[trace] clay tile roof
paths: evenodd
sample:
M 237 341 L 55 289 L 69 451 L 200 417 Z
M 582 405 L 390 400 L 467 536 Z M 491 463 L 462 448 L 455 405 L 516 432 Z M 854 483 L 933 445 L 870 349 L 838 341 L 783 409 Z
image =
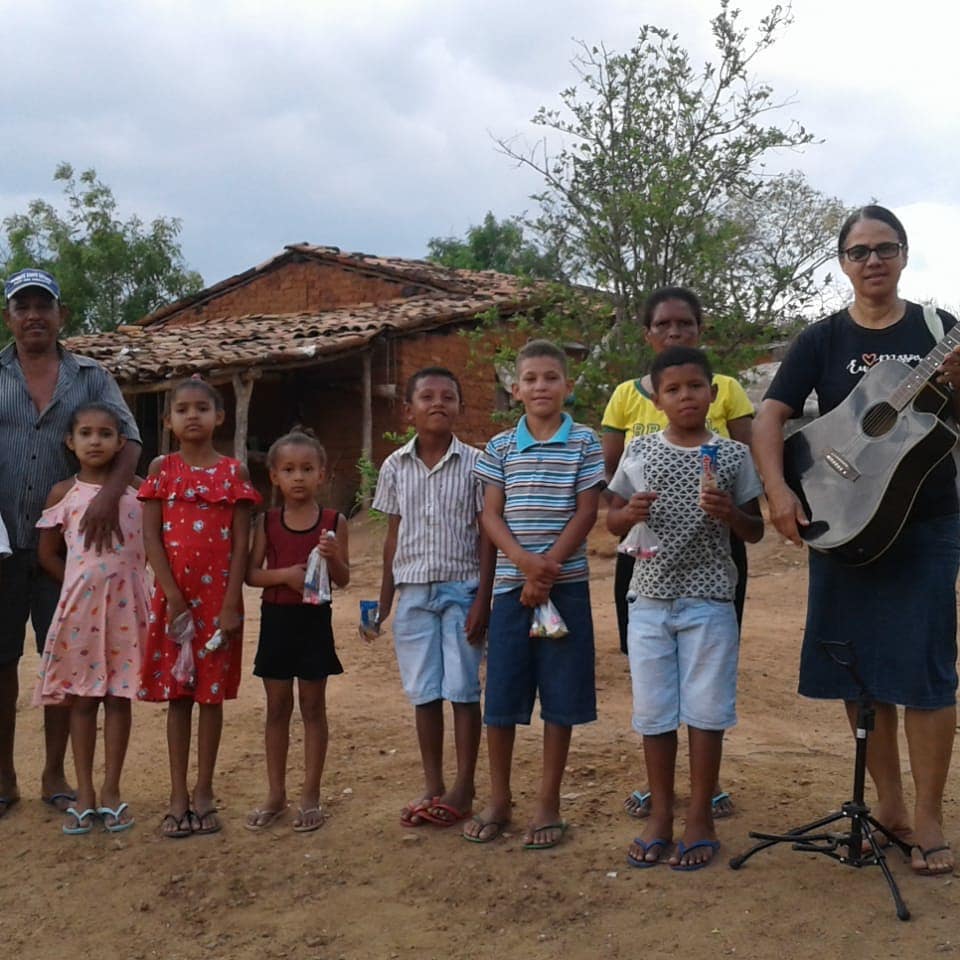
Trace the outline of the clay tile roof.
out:
M 120 327 L 117 331 L 71 337 L 65 342 L 68 349 L 101 361 L 124 389 L 131 390 L 198 373 L 210 378 L 226 377 L 256 368 L 304 366 L 339 354 L 365 348 L 377 337 L 424 331 L 472 319 L 493 307 L 506 317 L 543 299 L 545 285 L 529 286 L 516 277 L 490 272 L 453 271 L 418 261 L 406 261 L 337 252 L 328 254 L 339 259 L 360 257 L 366 269 L 407 271 L 406 276 L 427 277 L 432 271 L 447 284 L 431 283 L 436 292 L 374 304 L 363 304 L 321 312 L 267 315 L 248 315 L 168 327 L 157 320 L 164 311 L 157 311 L 140 325 Z M 336 249 L 310 247 L 309 251 L 330 251 Z
M 517 284 L 517 278 L 489 271 L 471 271 L 450 269 L 427 261 L 375 256 L 357 252 L 343 252 L 337 247 L 300 243 L 287 245 L 281 253 L 249 269 L 206 288 L 198 293 L 163 307 L 139 320 L 137 325 L 150 326 L 162 323 L 169 317 L 182 311 L 188 307 L 204 303 L 235 287 L 244 285 L 263 273 L 278 269 L 288 262 L 307 259 L 316 260 L 421 285 L 438 291 L 467 296 L 482 288 L 489 292 L 505 284 Z

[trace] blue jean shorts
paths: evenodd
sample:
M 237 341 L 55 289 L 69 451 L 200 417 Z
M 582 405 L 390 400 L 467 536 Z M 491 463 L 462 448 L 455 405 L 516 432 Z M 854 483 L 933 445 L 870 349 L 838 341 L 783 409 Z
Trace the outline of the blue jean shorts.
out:
M 475 703 L 480 701 L 479 670 L 483 648 L 469 644 L 466 637 L 466 618 L 477 594 L 478 580 L 399 585 L 393 628 L 395 649 L 404 692 L 414 707 L 443 699 L 453 702 Z
M 597 716 L 596 705 L 594 636 L 588 582 L 555 583 L 549 596 L 568 627 L 568 635 L 560 639 L 531 638 L 529 634 L 532 610 L 520 603 L 521 588 L 495 596 L 490 620 L 484 722 L 489 726 L 504 727 L 530 723 L 536 695 L 539 691 L 542 720 L 562 726 L 569 726 L 594 721 Z
M 699 598 L 666 600 L 638 597 L 629 604 L 628 649 L 634 701 L 633 728 L 642 735 L 656 735 L 676 730 L 681 723 L 703 730 L 724 730 L 736 724 L 735 702 L 739 646 L 737 621 L 733 603 Z

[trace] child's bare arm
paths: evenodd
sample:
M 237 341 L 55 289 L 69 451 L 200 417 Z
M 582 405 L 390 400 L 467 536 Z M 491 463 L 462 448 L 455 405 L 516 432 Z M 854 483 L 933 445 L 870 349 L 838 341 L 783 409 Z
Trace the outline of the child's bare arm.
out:
M 143 505 L 143 531 L 145 550 L 148 562 L 153 570 L 155 579 L 167 600 L 167 619 L 170 623 L 180 614 L 187 610 L 186 601 L 173 576 L 163 543 L 162 532 L 162 503 L 158 500 L 146 500 Z M 158 457 L 152 462 L 147 476 L 153 476 L 159 472 L 163 457 Z
M 320 554 L 327 562 L 329 575 L 332 582 L 339 587 L 346 587 L 350 579 L 349 552 L 349 534 L 347 520 L 342 514 L 338 514 L 336 533 L 335 538 L 330 538 L 325 535 L 321 537 L 318 545 Z
M 390 614 L 395 592 L 395 586 L 393 572 L 393 564 L 396 551 L 401 516 L 394 514 L 388 514 L 388 527 L 383 546 L 381 587 L 379 597 L 379 622 L 382 624 Z
M 489 619 L 496 560 L 496 548 L 484 530 L 478 514 L 479 536 L 479 581 L 477 593 L 466 620 L 466 630 L 468 642 L 475 644 L 481 643 L 485 634 Z
M 248 563 L 250 522 L 252 506 L 249 502 L 239 502 L 234 505 L 231 527 L 231 538 L 232 548 L 226 589 L 219 617 L 219 628 L 226 639 L 237 639 L 242 632 L 243 621 L 242 612 L 242 589 Z M 246 469 L 237 472 L 242 479 L 247 479 Z
M 245 580 L 248 585 L 263 588 L 286 586 L 297 592 L 302 592 L 307 564 L 300 564 L 282 568 L 270 569 L 263 568 L 267 548 L 264 516 L 260 515 L 252 521 L 254 529 L 250 554 L 248 559 Z
M 764 530 L 763 521 L 758 502 L 755 498 L 740 506 L 735 505 L 729 491 L 707 488 L 701 492 L 701 506 L 707 514 L 725 524 L 742 540 L 753 543 L 762 539 Z
M 571 556 L 579 547 L 595 524 L 596 520 L 600 496 L 600 487 L 596 486 L 577 494 L 575 513 L 567 523 L 555 542 L 546 552 L 546 556 L 561 564 Z
M 40 533 L 37 551 L 37 558 L 41 567 L 52 579 L 62 582 L 64 577 L 66 549 L 61 527 L 52 528 L 43 528 Z M 45 509 L 52 507 L 61 501 L 74 484 L 75 480 L 71 478 L 56 484 L 52 487 L 45 504 Z
M 607 527 L 609 531 L 620 536 L 627 534 L 633 526 L 648 519 L 650 506 L 657 497 L 656 493 L 649 491 L 633 493 L 629 501 L 617 494 L 610 492 L 610 502 L 607 513 Z

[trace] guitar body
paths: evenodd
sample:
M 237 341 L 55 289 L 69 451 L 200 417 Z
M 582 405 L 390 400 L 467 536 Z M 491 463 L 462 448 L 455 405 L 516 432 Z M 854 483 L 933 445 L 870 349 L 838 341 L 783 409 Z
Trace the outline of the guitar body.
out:
M 810 547 L 855 566 L 876 560 L 894 541 L 905 522 L 920 485 L 929 472 L 951 452 L 958 433 L 936 416 L 947 406 L 948 396 L 929 383 L 898 413 L 887 401 L 912 370 L 908 365 L 890 359 L 872 366 L 843 403 L 785 440 L 783 475 L 805 508 L 810 524 L 799 532 Z

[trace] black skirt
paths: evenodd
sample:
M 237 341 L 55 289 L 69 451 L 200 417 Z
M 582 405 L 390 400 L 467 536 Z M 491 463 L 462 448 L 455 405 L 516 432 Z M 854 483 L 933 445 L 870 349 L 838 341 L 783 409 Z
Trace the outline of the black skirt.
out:
M 260 633 L 253 674 L 264 679 L 290 680 L 296 678 L 309 681 L 318 681 L 344 672 L 336 653 L 332 629 L 332 604 L 279 604 L 263 603 L 261 609 Z

